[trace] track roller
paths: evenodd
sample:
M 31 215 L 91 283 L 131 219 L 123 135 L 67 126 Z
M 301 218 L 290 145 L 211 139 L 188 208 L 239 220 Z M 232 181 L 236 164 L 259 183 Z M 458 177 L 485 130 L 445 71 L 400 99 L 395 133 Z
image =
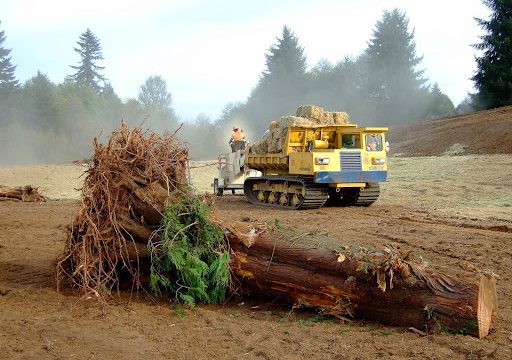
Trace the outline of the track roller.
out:
M 246 179 L 244 183 L 244 193 L 249 203 L 277 208 L 292 209 L 312 209 L 322 207 L 329 197 L 327 185 L 321 184 L 314 184 L 312 177 L 298 177 L 280 176 L 271 176 L 255 177 Z

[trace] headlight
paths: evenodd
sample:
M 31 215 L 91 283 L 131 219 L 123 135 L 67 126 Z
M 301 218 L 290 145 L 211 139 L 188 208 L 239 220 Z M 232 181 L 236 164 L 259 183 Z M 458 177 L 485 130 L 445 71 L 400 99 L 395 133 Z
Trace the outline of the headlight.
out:
M 315 159 L 315 163 L 318 165 L 326 165 L 330 163 L 330 158 L 322 157 L 318 157 Z
M 386 159 L 384 158 L 373 158 L 372 160 L 372 164 L 377 165 L 381 165 L 385 163 L 386 161 Z

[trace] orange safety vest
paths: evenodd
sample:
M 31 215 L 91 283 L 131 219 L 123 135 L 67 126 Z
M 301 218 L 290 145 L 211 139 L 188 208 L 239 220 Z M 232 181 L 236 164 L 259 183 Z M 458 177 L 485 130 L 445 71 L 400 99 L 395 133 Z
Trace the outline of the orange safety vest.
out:
M 232 138 L 235 141 L 240 141 L 244 140 L 244 134 L 239 131 L 233 131 Z

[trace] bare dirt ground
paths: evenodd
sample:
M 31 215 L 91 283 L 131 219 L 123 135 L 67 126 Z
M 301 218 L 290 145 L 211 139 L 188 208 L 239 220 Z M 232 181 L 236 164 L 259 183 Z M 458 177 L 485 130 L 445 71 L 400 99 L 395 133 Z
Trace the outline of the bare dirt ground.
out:
M 79 208 L 79 191 L 83 167 L 74 165 L 0 168 L 0 183 L 7 185 L 34 185 L 53 200 L 43 203 L 0 202 L 0 358 L 4 359 L 142 359 L 147 358 L 168 359 L 363 359 L 392 358 L 447 359 L 512 358 L 512 183 L 512 157 L 505 155 L 451 157 L 391 158 L 389 182 L 385 184 L 379 201 L 369 208 L 326 208 L 304 211 L 271 210 L 250 205 L 240 196 L 225 196 L 217 200 L 217 211 L 223 217 L 238 219 L 242 216 L 272 222 L 277 219 L 284 225 L 312 231 L 326 231 L 340 241 L 381 246 L 389 242 L 419 252 L 423 257 L 439 266 L 490 269 L 500 276 L 498 283 L 499 311 L 496 331 L 483 340 L 461 335 L 439 333 L 422 338 L 406 328 L 398 328 L 360 320 L 344 323 L 315 317 L 314 313 L 271 304 L 267 301 L 233 299 L 223 306 L 175 307 L 167 300 L 155 300 L 145 294 L 134 295 L 122 294 L 110 303 L 101 306 L 93 299 L 85 299 L 65 288 L 58 294 L 53 282 L 53 261 L 62 249 L 66 234 L 65 227 L 73 220 Z M 204 166 L 191 169 L 193 182 L 198 191 L 209 191 L 215 172 L 215 166 Z M 209 165 L 211 161 L 194 165 Z
M 391 143 L 391 153 L 409 156 L 424 156 L 448 154 L 458 155 L 465 154 L 512 154 L 512 106 L 439 119 L 424 121 L 404 126 L 392 127 L 388 135 L 388 139 Z

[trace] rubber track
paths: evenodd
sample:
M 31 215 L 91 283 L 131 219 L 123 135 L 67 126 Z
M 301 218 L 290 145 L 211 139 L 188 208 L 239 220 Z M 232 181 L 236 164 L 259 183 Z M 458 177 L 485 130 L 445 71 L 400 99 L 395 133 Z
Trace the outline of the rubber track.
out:
M 247 200 L 253 204 L 276 208 L 295 210 L 312 209 L 319 208 L 324 205 L 328 198 L 328 187 L 323 185 L 315 184 L 312 177 L 300 177 L 278 176 L 264 176 L 262 177 L 255 177 L 246 179 L 244 183 L 244 193 Z M 301 183 L 304 188 L 305 186 L 305 195 L 301 204 L 297 207 L 283 206 L 276 204 L 263 203 L 257 200 L 252 191 L 252 185 L 258 182 L 263 182 L 267 180 L 274 181 L 284 181 Z
M 367 187 L 366 187 L 362 190 L 360 190 L 356 198 L 354 203 L 351 205 L 358 206 L 369 206 L 375 202 L 378 198 L 380 194 L 380 188 L 379 183 L 368 183 Z

